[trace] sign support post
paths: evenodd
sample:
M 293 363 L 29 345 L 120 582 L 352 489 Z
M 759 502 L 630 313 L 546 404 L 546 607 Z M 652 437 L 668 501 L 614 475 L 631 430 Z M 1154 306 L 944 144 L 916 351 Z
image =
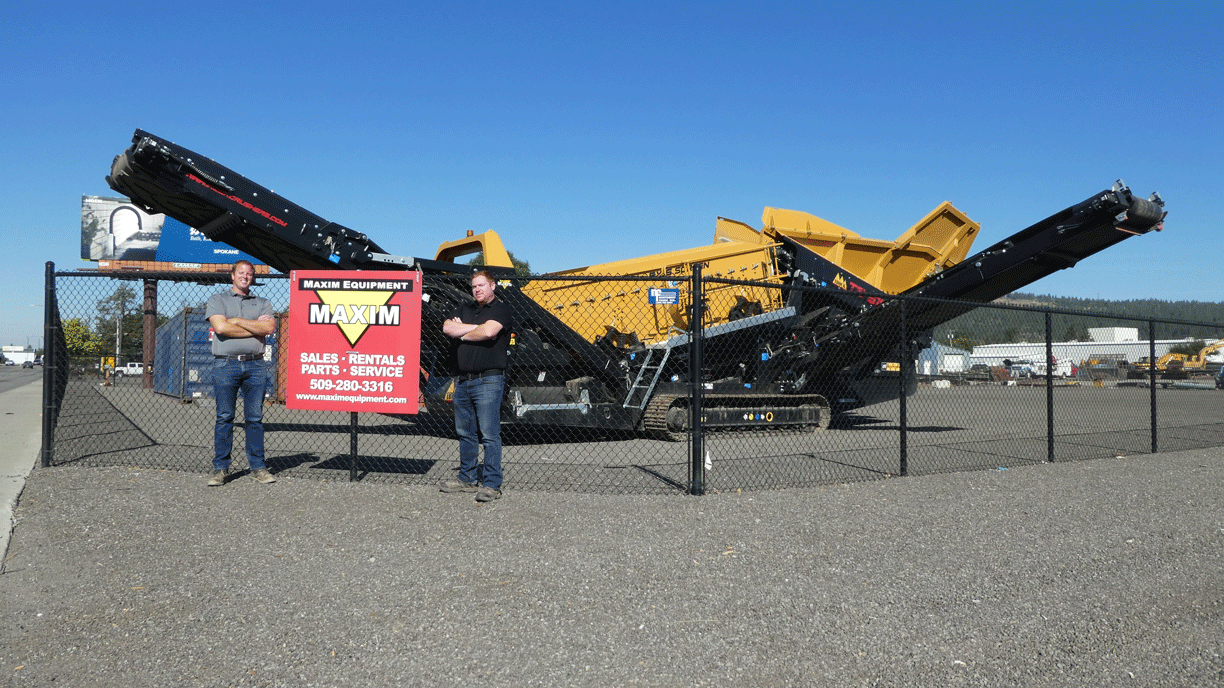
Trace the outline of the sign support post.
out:
M 358 411 L 409 415 L 418 413 L 419 390 L 422 275 L 415 271 L 291 271 L 285 405 L 288 409 L 350 412 L 350 481 L 356 481 L 358 471 Z

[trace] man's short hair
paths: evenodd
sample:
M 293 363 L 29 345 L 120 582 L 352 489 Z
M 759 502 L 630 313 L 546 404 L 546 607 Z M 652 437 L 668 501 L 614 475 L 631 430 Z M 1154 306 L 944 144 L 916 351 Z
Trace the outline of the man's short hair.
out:
M 473 273 L 469 279 L 469 284 L 473 281 L 478 277 L 483 277 L 491 284 L 495 284 L 495 280 L 489 271 L 485 270 L 480 270 Z
M 233 264 L 231 268 L 231 275 L 235 273 L 240 265 L 246 265 L 251 267 L 252 271 L 254 270 L 254 265 L 249 260 L 241 259 Z

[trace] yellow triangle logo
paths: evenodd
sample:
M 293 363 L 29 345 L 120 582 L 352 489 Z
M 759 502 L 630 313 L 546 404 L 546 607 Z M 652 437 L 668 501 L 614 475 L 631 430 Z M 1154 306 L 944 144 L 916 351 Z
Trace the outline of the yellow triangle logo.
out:
M 343 333 L 350 346 L 355 346 L 370 326 L 379 319 L 379 308 L 386 305 L 397 292 L 355 291 L 327 291 L 317 290 L 316 293 L 320 299 L 332 312 L 331 320 Z

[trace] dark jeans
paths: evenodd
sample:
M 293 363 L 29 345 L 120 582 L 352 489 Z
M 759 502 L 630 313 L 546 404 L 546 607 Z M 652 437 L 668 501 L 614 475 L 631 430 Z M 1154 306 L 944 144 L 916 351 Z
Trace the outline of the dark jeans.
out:
M 457 380 L 453 400 L 456 430 L 459 438 L 460 460 L 459 480 L 469 483 L 479 483 L 491 488 L 500 489 L 503 479 L 501 463 L 502 447 L 500 432 L 500 413 L 504 384 L 504 375 L 492 375 L 472 380 Z M 478 470 L 477 459 L 481 442 L 484 446 L 483 470 Z
M 264 449 L 264 430 L 262 421 L 264 396 L 268 383 L 268 368 L 265 360 L 241 361 L 229 359 L 216 359 L 212 369 L 216 414 L 213 467 L 217 470 L 228 469 L 230 465 L 237 394 L 241 391 L 244 402 L 245 442 L 249 468 L 253 471 L 266 468 Z

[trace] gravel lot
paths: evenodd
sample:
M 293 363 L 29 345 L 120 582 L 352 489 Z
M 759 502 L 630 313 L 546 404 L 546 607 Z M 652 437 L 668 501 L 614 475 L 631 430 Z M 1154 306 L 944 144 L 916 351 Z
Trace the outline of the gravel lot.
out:
M 28 477 L 0 578 L 0 684 L 15 686 L 343 686 L 431 685 L 500 686 L 1217 686 L 1224 678 L 1224 452 L 1214 449 L 781 490 L 680 497 L 513 491 L 489 506 L 423 486 L 283 478 L 267 487 L 243 477 L 222 488 L 206 488 L 203 473 L 118 467 L 37 469 Z

